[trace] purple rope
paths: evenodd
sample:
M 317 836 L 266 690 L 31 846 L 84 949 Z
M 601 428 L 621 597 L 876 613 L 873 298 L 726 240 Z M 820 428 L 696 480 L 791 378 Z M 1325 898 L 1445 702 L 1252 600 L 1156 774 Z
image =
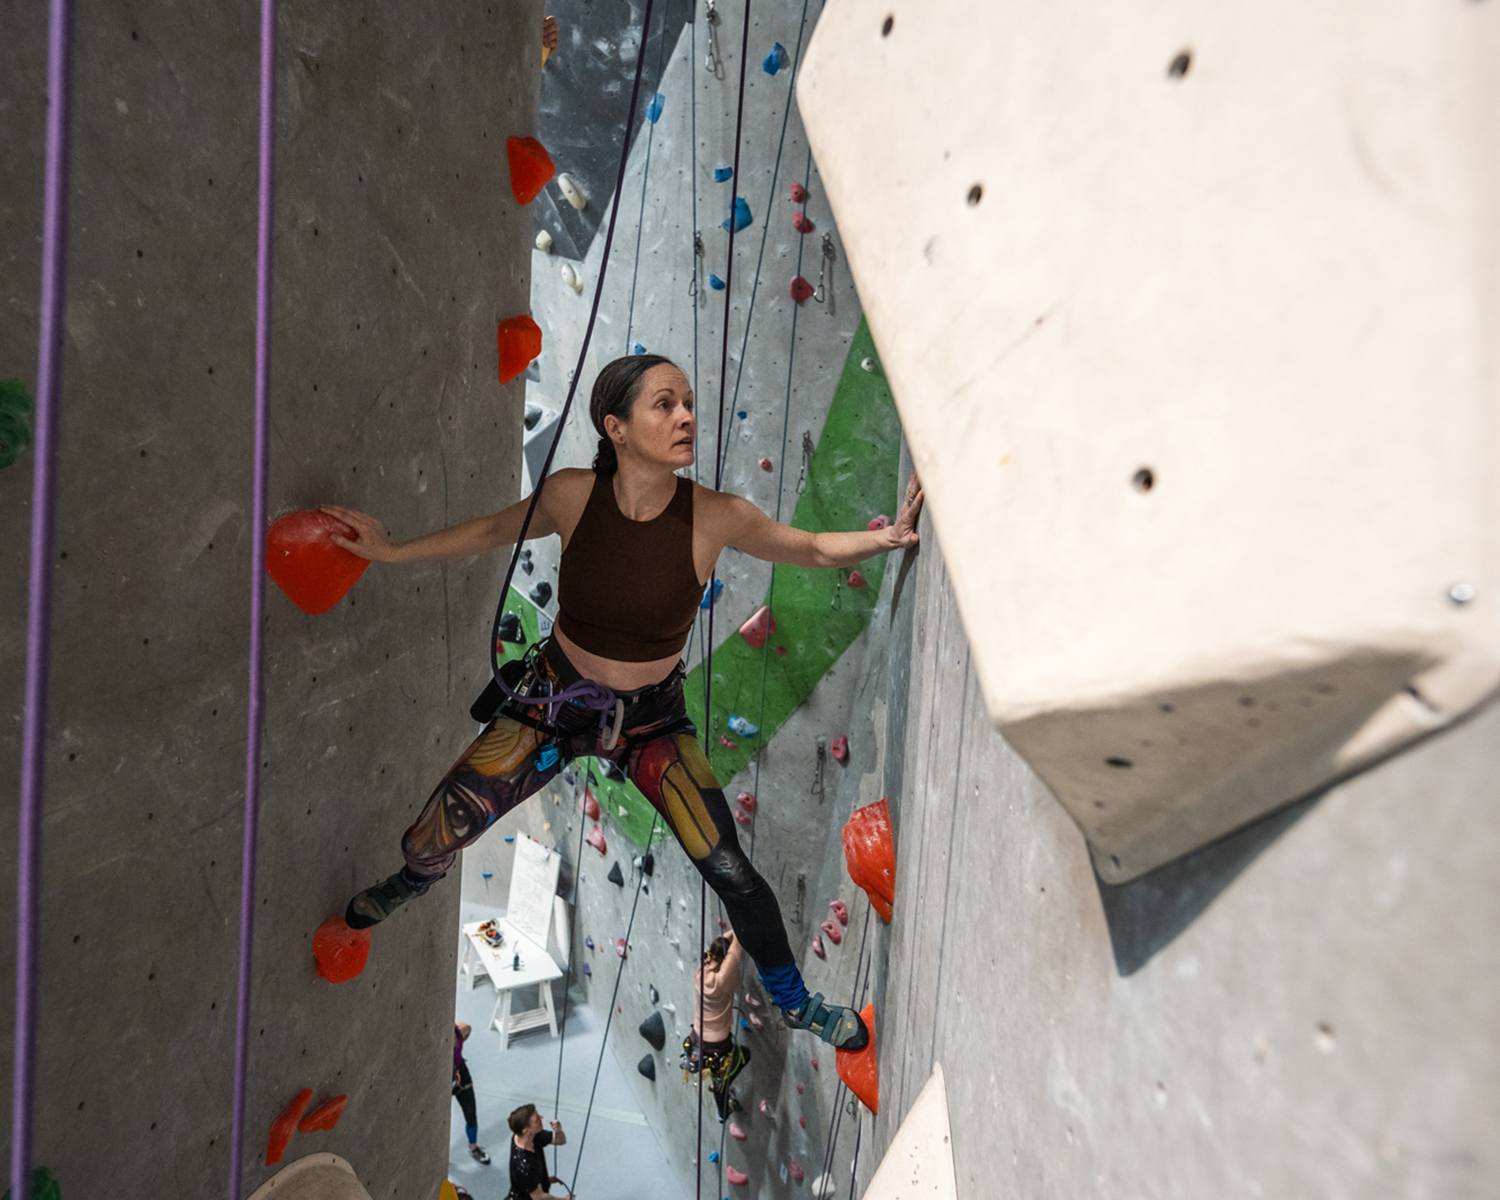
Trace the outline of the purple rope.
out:
M 239 1200 L 244 1149 L 251 986 L 263 692 L 263 618 L 267 513 L 270 362 L 275 66 L 275 0 L 262 0 L 261 21 L 258 250 L 257 259 L 255 391 L 251 587 L 251 617 L 239 960 L 229 1200 Z
M 37 1002 L 37 930 L 40 899 L 41 848 L 50 635 L 51 573 L 55 503 L 55 459 L 64 308 L 70 120 L 72 10 L 70 0 L 52 0 L 49 23 L 47 120 L 43 243 L 28 616 L 28 645 L 18 839 L 17 890 L 18 897 L 11 1180 L 11 1196 L 30 1197 Z

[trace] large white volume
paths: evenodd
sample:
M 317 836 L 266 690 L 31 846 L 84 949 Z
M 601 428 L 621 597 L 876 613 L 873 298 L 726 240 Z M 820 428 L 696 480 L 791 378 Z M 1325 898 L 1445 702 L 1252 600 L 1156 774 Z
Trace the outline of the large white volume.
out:
M 956 1200 L 957 1188 L 945 1085 L 941 1064 L 934 1064 L 933 1072 L 902 1122 L 863 1196 L 863 1200 Z

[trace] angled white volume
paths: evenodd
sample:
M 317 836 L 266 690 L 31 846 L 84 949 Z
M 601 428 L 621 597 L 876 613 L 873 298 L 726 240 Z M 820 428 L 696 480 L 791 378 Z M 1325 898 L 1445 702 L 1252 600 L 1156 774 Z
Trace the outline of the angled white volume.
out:
M 957 1186 L 952 1153 L 951 1135 L 942 1064 L 934 1064 L 933 1072 L 901 1124 L 863 1196 L 865 1200 L 957 1200 Z
M 827 0 L 798 81 L 799 105 L 918 468 L 991 718 L 1083 828 L 1102 878 L 1120 883 L 1372 764 L 1470 712 L 1500 685 L 1500 140 L 1500 4 L 1273 0 L 1254 5 L 1101 5 L 1083 0 Z

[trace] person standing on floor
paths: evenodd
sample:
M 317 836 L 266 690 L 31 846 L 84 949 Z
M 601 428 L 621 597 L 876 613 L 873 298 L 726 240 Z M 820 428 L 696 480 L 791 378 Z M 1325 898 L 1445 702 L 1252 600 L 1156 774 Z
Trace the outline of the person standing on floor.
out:
M 534 1104 L 526 1104 L 513 1111 L 508 1120 L 513 1136 L 510 1160 L 511 1189 L 508 1200 L 543 1200 L 554 1195 L 548 1190 L 553 1183 L 563 1184 L 561 1179 L 547 1174 L 544 1150 L 547 1145 L 565 1145 L 567 1139 L 559 1121 L 550 1121 L 550 1132 L 543 1129 L 543 1120 Z M 571 1192 L 564 1197 L 554 1197 L 554 1200 L 576 1200 Z
M 453 1094 L 458 1101 L 464 1116 L 470 1156 L 483 1165 L 490 1165 L 491 1159 L 483 1148 L 477 1142 L 477 1113 L 474 1089 L 471 1076 L 462 1052 L 463 1045 L 472 1033 L 472 1027 L 466 1023 L 455 1023 Z

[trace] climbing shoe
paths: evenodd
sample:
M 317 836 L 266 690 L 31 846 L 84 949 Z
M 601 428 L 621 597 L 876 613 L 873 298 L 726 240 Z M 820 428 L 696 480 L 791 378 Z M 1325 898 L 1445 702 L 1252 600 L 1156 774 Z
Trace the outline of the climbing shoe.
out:
M 813 993 L 796 1012 L 782 1011 L 783 1023 L 791 1028 L 810 1030 L 824 1041 L 838 1049 L 854 1052 L 864 1049 L 869 1040 L 869 1034 L 859 1016 L 852 1008 L 824 1004 L 822 993 Z
M 483 1165 L 491 1165 L 491 1158 L 481 1146 L 475 1145 L 470 1145 L 469 1150 L 470 1156 Z
M 346 910 L 345 921 L 349 928 L 356 930 L 371 927 L 384 919 L 397 908 L 408 901 L 425 893 L 442 875 L 415 881 L 404 868 L 380 883 L 357 894 L 350 902 Z

